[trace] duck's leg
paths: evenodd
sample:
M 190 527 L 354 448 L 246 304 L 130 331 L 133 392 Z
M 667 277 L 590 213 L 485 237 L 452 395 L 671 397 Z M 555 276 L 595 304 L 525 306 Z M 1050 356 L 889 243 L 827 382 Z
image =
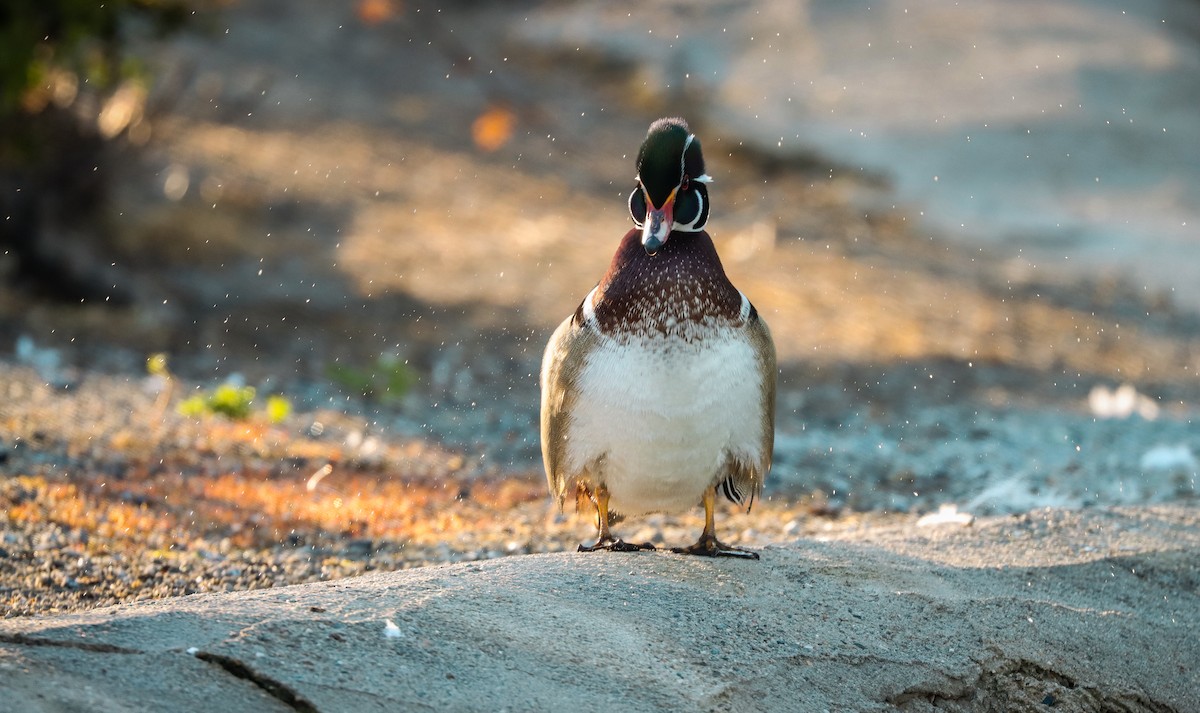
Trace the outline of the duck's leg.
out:
M 578 547 L 578 552 L 591 552 L 599 550 L 607 550 L 623 552 L 630 552 L 642 550 L 656 550 L 652 543 L 635 544 L 626 542 L 612 535 L 609 526 L 609 493 L 606 486 L 601 484 L 593 491 L 588 491 L 589 496 L 597 510 L 598 538 L 594 545 L 586 546 L 582 544 Z
M 671 549 L 676 553 L 714 557 L 721 556 L 735 557 L 758 560 L 760 556 L 756 552 L 723 544 L 715 536 L 714 513 L 716 493 L 715 486 L 711 486 L 704 492 L 703 503 L 705 510 L 705 525 L 698 542 L 688 547 Z

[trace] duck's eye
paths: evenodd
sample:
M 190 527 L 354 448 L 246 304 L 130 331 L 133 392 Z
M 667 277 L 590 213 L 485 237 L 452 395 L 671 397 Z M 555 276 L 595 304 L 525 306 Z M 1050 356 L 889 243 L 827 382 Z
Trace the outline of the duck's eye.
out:
M 680 186 L 680 192 L 686 192 L 689 188 L 690 180 L 687 174 L 684 174 L 681 181 Z

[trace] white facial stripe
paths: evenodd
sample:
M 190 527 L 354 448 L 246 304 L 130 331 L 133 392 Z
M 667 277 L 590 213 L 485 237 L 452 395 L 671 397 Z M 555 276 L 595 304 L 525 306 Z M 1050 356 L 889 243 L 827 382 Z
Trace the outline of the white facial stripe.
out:
M 683 176 L 685 172 L 685 166 L 686 152 L 695 138 L 695 134 L 689 134 L 685 142 L 681 156 L 680 175 Z
M 695 226 L 704 214 L 704 199 L 700 192 L 695 192 L 699 205 L 699 210 L 695 219 L 688 224 L 684 224 L 673 222 L 672 228 L 686 232 L 696 232 L 702 229 Z M 681 156 L 680 176 L 684 176 L 686 171 L 686 153 L 695 138 L 695 134 L 689 134 L 685 142 Z M 704 174 L 699 177 L 689 177 L 689 180 L 705 183 L 711 182 L 712 178 L 708 174 Z

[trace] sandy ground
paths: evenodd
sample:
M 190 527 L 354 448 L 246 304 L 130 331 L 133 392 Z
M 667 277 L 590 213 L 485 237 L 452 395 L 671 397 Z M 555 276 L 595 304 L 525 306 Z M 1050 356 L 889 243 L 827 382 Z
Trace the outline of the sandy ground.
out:
M 878 710 L 934 711 L 1200 711 L 1200 639 L 1196 628 L 1200 602 L 1200 518 L 1195 508 L 1161 507 L 1065 512 L 1045 511 L 957 526 L 874 528 L 836 538 L 808 539 L 768 547 L 759 562 L 701 560 L 660 553 L 551 554 L 436 567 L 258 592 L 196 596 L 72 615 L 0 621 L 0 661 L 7 701 L 19 711 L 153 711 L 163 705 L 231 710 L 642 710 L 765 711 Z

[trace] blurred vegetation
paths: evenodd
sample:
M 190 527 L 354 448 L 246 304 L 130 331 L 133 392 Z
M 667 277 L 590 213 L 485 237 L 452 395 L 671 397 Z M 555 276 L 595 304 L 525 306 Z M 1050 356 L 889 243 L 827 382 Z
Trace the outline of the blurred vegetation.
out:
M 66 98 L 61 89 L 56 93 L 56 79 L 68 74 L 98 90 L 109 90 L 121 79 L 139 71 L 139 66 L 124 53 L 130 25 L 138 23 L 159 34 L 180 29 L 190 14 L 189 5 L 183 0 L 6 0 L 0 7 L 0 116 L 6 119 L 16 116 L 37 114 L 52 102 L 62 104 Z M 12 137 L 5 135 L 3 142 L 9 145 Z
M 181 28 L 192 14 L 190 0 L 6 0 L 0 4 L 0 216 L 0 252 L 7 253 L 11 280 L 45 296 L 70 301 L 94 298 L 120 304 L 123 297 L 104 285 L 77 254 L 89 255 L 89 247 L 79 242 L 97 240 L 96 218 L 106 201 L 105 177 L 98 169 L 106 145 L 141 120 L 147 93 L 148 71 L 128 50 L 134 38 L 166 34 Z
M 219 415 L 237 421 L 249 419 L 253 415 L 257 392 L 254 387 L 229 383 L 224 383 L 209 391 L 191 396 L 180 403 L 178 410 L 181 415 L 196 417 L 211 415 Z M 286 419 L 292 412 L 290 401 L 281 396 L 273 395 L 266 399 L 263 412 L 269 422 L 278 423 Z
M 209 391 L 196 394 L 185 399 L 178 405 L 177 410 L 181 415 L 198 418 L 206 416 L 218 415 L 237 421 L 249 419 L 253 414 L 257 392 L 254 387 L 232 382 L 227 382 Z M 161 379 L 164 383 L 156 409 L 159 413 L 157 420 L 161 419 L 162 411 L 174 390 L 175 378 L 168 367 L 168 356 L 164 353 L 156 353 L 149 356 L 146 361 L 147 372 L 152 377 Z M 270 423 L 279 423 L 287 419 L 292 413 L 291 402 L 283 396 L 272 395 L 267 398 L 262 411 Z
M 235 420 L 243 420 L 250 415 L 256 391 L 254 387 L 223 384 L 209 392 L 192 396 L 182 402 L 177 409 L 184 416 L 199 417 L 208 414 L 219 414 Z
M 327 372 L 330 379 L 346 391 L 380 403 L 393 403 L 401 400 L 416 380 L 412 367 L 406 362 L 393 355 L 380 355 L 372 365 L 365 367 L 358 367 L 340 363 L 334 363 L 328 367 Z

